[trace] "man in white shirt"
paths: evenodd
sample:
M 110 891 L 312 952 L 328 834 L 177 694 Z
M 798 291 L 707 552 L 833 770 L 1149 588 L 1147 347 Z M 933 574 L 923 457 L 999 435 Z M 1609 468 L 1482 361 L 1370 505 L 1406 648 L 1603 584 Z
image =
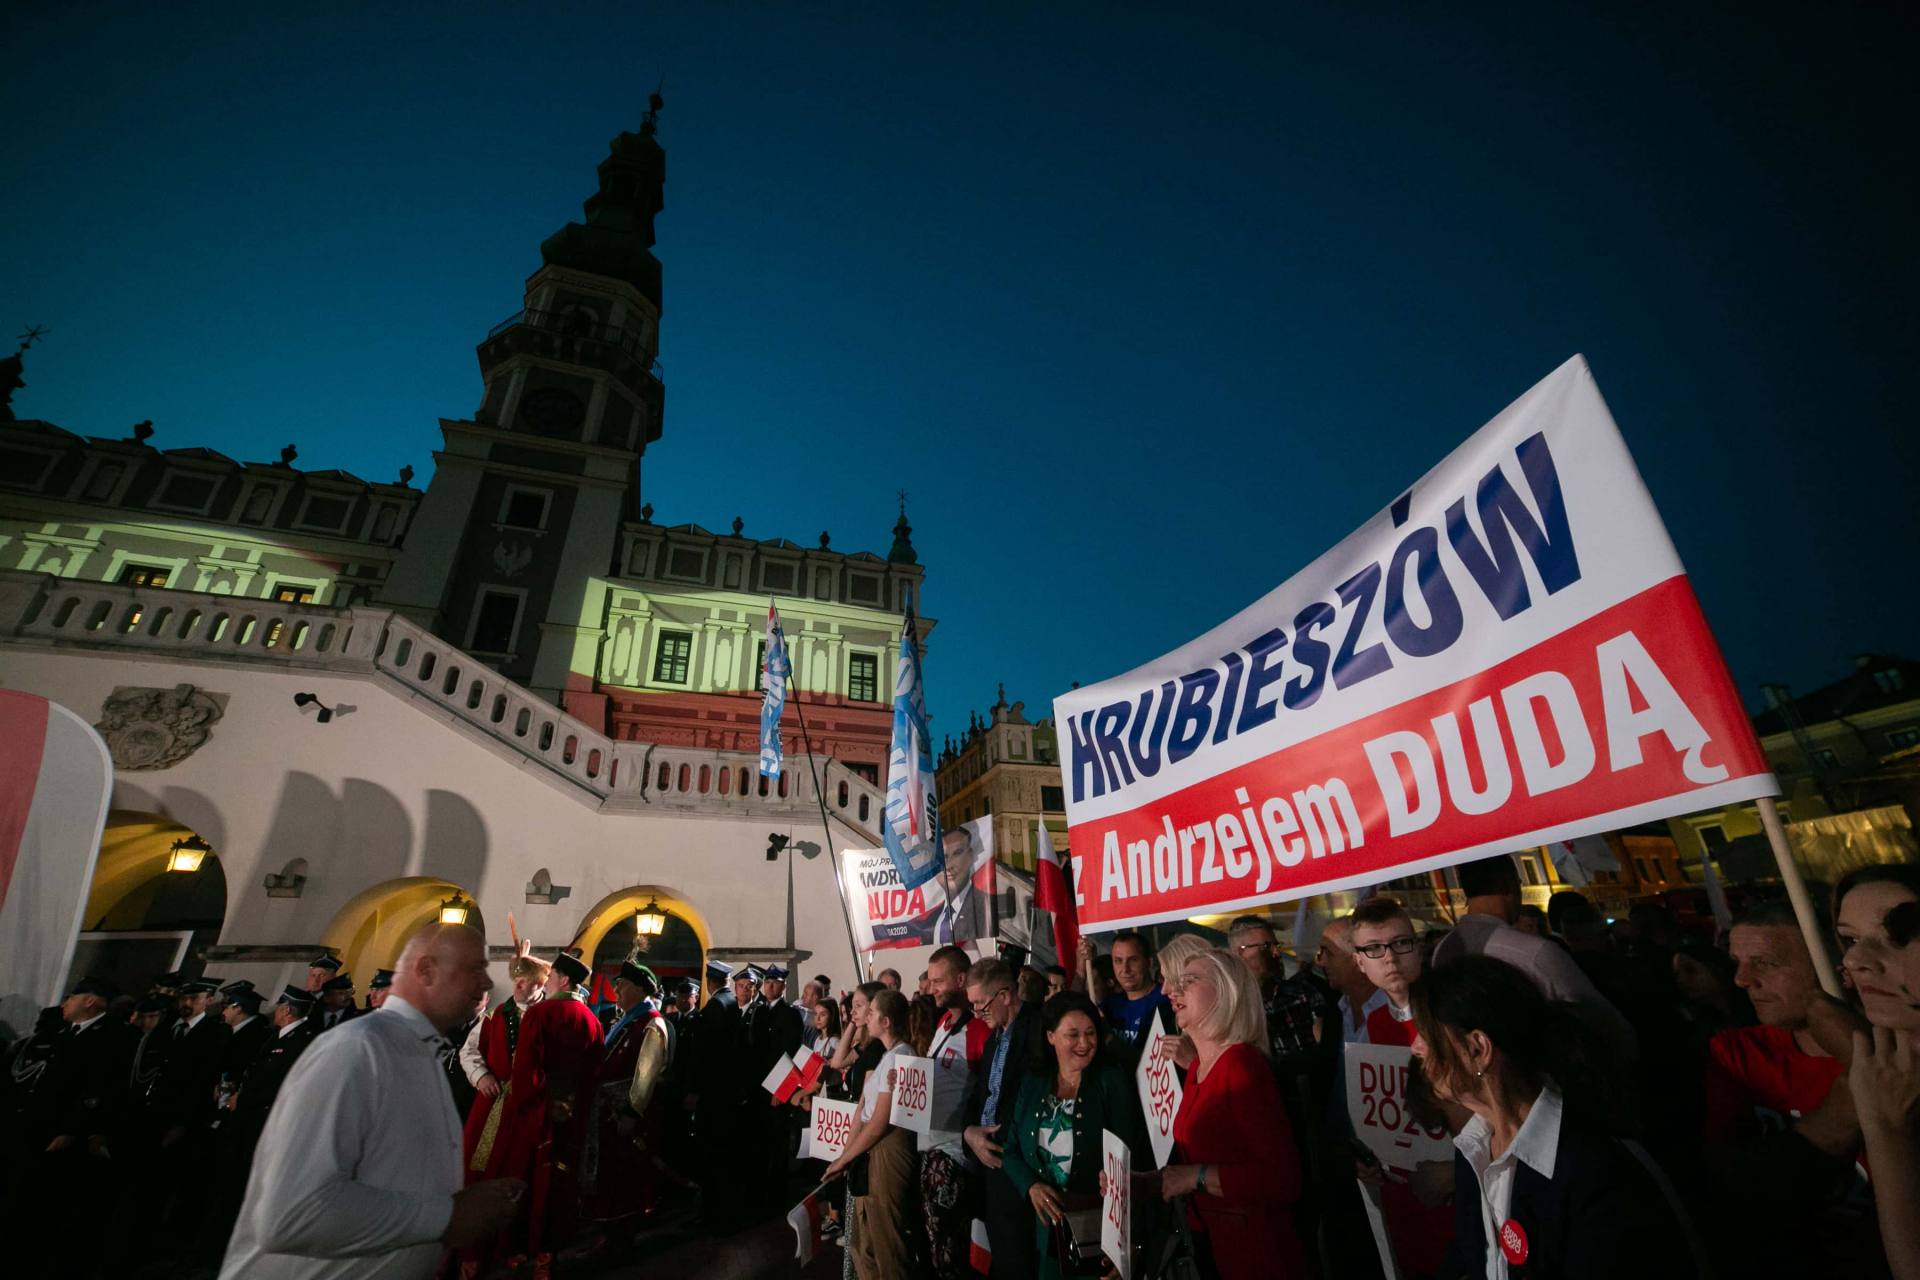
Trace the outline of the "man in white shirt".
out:
M 948 945 L 935 950 L 928 964 L 928 987 L 943 1012 L 926 1056 L 934 1062 L 928 1131 L 919 1137 L 921 1200 L 926 1217 L 930 1270 L 940 1280 L 958 1280 L 971 1274 L 969 1247 L 971 1215 L 966 1189 L 965 1110 L 974 1072 L 982 1060 L 992 1028 L 985 1020 L 972 1017 L 966 991 L 972 961 L 959 947 Z
M 445 1245 L 475 1246 L 506 1226 L 525 1185 L 509 1178 L 462 1187 L 459 1125 L 438 1057 L 446 1030 L 459 1024 L 490 984 L 481 935 L 464 925 L 432 925 L 414 935 L 398 962 L 391 994 L 382 1008 L 318 1038 L 296 1063 L 267 1122 L 249 1176 L 245 1198 L 220 1274 L 222 1278 L 430 1277 Z

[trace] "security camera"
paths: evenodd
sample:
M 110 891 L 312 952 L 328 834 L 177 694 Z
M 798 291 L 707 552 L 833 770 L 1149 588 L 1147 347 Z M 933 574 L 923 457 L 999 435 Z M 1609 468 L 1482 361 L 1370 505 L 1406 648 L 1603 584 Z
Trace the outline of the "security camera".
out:
M 295 694 L 293 699 L 297 708 L 304 709 L 310 705 L 318 708 L 316 719 L 318 723 L 323 724 L 328 723 L 333 717 L 333 709 L 326 706 L 314 693 L 302 691 Z

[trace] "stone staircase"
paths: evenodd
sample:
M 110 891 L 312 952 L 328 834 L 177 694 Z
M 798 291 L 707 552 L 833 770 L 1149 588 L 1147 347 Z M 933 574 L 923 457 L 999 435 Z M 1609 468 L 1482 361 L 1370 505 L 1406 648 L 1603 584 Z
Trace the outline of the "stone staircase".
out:
M 850 829 L 848 836 L 878 846 L 883 791 L 832 759 L 789 750 L 781 778 L 759 778 L 757 754 L 615 741 L 393 611 L 362 606 L 340 608 L 0 571 L 0 644 L 160 657 L 178 661 L 322 672 L 377 682 L 472 735 L 506 748 L 584 803 L 613 814 L 659 811 L 720 817 L 760 816 L 796 824 L 818 819 L 817 772 L 827 813 Z

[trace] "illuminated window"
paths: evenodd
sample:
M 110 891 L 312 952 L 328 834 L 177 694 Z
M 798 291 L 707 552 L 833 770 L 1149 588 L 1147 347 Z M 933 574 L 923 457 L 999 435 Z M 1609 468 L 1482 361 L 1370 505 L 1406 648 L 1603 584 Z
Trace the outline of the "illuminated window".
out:
M 663 632 L 658 641 L 652 678 L 657 682 L 679 684 L 685 684 L 688 679 L 692 642 L 691 633 Z
M 118 580 L 121 585 L 131 585 L 154 588 L 163 588 L 167 587 L 172 569 L 166 567 L 137 564 L 127 564 L 122 569 Z

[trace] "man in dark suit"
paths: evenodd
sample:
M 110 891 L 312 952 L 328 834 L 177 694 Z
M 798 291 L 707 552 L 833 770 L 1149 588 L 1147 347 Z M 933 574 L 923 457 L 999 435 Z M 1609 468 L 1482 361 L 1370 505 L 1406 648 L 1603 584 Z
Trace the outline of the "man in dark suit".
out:
M 934 941 L 939 944 L 974 942 L 990 938 L 993 933 L 992 909 L 987 897 L 974 885 L 973 876 L 979 855 L 971 830 L 965 826 L 954 826 L 941 833 L 944 858 L 941 877 L 947 900 L 934 923 Z
M 790 1058 L 802 1045 L 805 1018 L 785 995 L 787 970 L 775 963 L 760 973 L 759 997 L 749 1014 L 748 1060 L 753 1084 L 747 1111 L 753 1122 L 749 1177 L 758 1172 L 769 1204 L 780 1202 L 799 1119 L 806 1114 L 793 1107 L 772 1105 L 761 1084 L 783 1054 Z
M 273 1034 L 273 1028 L 262 1014 L 264 999 L 249 983 L 231 984 L 221 989 L 225 1002 L 222 1015 L 230 1031 L 221 1062 L 221 1084 L 229 1089 L 237 1087 L 249 1067 Z
M 354 1006 L 354 984 L 350 974 L 342 970 L 323 982 L 319 990 L 316 1010 L 312 1016 L 316 1024 L 314 1034 L 319 1034 L 359 1015 L 361 1011 Z
M 1010 1180 L 997 1172 L 1002 1165 L 1002 1137 L 1010 1120 L 1039 1030 L 1041 1004 L 1020 1002 L 1014 969 L 1002 960 L 988 959 L 972 965 L 968 972 L 967 996 L 975 1015 L 993 1029 L 972 1077 L 963 1117 L 964 1135 L 980 1195 L 978 1201 L 991 1245 L 993 1276 L 1027 1277 L 1037 1274 L 1032 1208 Z
M 201 1252 L 217 1256 L 225 1247 L 242 1200 L 255 1148 L 281 1087 L 298 1058 L 317 1034 L 309 1014 L 315 1003 L 311 992 L 288 986 L 267 1016 L 248 1024 L 264 1028 L 265 1038 L 237 1082 L 238 1087 L 219 1126 L 213 1176 L 199 1197 L 206 1206 L 197 1246 Z
M 106 1012 L 118 990 L 102 979 L 82 978 L 59 1007 L 65 1025 L 52 1046 L 45 1073 L 33 1095 L 40 1132 L 51 1135 L 24 1182 L 22 1202 L 9 1206 L 20 1223 L 54 1224 L 76 1204 L 95 1200 L 114 1204 L 119 1193 L 120 1167 L 114 1158 L 116 1148 L 125 1146 L 132 1061 L 141 1034 L 125 1021 Z M 19 1239 L 20 1255 L 9 1258 L 10 1269 L 22 1274 L 92 1274 L 107 1261 L 104 1252 L 76 1264 L 71 1251 L 56 1233 L 44 1230 L 12 1233 Z
M 732 1230 L 737 1224 L 731 1200 L 726 1194 L 732 1172 L 730 1162 L 737 1137 L 740 1106 L 738 1075 L 744 1054 L 742 1001 L 752 1001 L 752 981 L 746 973 L 735 975 L 730 965 L 713 960 L 706 965 L 709 987 L 714 993 L 688 1026 L 684 1078 L 683 1108 L 693 1115 L 697 1176 L 702 1194 L 700 1222 L 705 1229 L 718 1233 Z

